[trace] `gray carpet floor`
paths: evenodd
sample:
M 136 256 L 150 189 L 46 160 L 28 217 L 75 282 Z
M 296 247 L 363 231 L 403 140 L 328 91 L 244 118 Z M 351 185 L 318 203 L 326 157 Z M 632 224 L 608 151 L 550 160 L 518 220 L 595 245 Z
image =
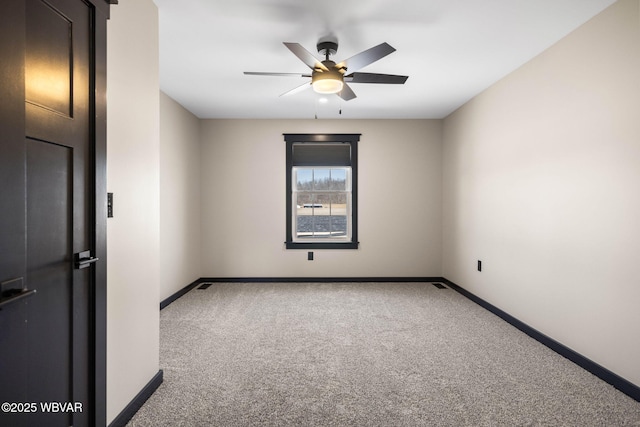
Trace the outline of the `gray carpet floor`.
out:
M 429 283 L 214 283 L 207 289 L 194 289 L 163 310 L 160 317 L 160 366 L 164 371 L 164 382 L 131 420 L 130 426 L 640 426 L 640 404 L 449 288 L 439 289 Z

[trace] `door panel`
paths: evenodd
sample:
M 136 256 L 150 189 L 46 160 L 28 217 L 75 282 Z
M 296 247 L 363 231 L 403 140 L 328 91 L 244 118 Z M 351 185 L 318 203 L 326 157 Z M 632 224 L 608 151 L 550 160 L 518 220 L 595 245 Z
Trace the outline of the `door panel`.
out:
M 25 83 L 26 117 L 26 136 L 71 146 L 86 145 L 90 131 L 88 118 L 91 99 L 89 91 L 91 34 L 90 29 L 91 10 L 82 0 L 26 0 L 27 21 L 26 26 Z
M 30 288 L 38 292 L 30 299 L 28 323 L 29 362 L 28 390 L 29 402 L 64 402 L 73 401 L 72 386 L 73 371 L 72 360 L 73 334 L 72 309 L 73 292 L 72 267 L 73 175 L 73 150 L 66 147 L 27 138 L 27 280 Z M 68 426 L 74 424 L 69 413 L 46 413 L 39 411 L 30 417 L 30 422 L 54 426 Z
M 72 56 L 74 24 L 63 12 L 57 10 L 46 1 L 28 1 L 28 17 L 27 40 L 28 54 L 25 60 L 26 101 L 58 113 L 64 116 L 71 117 L 73 112 L 72 105 L 73 60 Z

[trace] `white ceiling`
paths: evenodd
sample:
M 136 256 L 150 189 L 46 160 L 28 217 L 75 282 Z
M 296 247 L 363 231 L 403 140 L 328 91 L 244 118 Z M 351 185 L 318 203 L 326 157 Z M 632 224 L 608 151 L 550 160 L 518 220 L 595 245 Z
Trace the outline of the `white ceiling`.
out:
M 200 118 L 314 118 L 442 118 L 491 85 L 553 44 L 616 0 L 265 0 L 154 0 L 159 10 L 160 32 L 160 82 L 162 90 Z M 330 33 L 338 37 L 339 50 L 333 59 L 342 60 L 382 42 L 391 44 L 398 51 L 360 70 L 364 72 L 409 75 L 406 85 L 351 84 L 358 98 L 346 102 L 332 94 L 324 104 L 319 102 L 320 96 L 311 90 L 285 97 L 278 96 L 304 83 L 301 77 L 245 76 L 244 71 L 308 73 L 310 69 L 289 51 L 281 42 L 298 42 L 315 55 L 317 39 Z

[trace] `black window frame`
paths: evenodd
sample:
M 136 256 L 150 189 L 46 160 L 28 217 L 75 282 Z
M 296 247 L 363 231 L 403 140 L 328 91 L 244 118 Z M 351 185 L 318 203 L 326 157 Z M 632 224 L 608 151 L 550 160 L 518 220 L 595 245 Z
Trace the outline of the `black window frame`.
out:
M 358 236 L 358 145 L 361 134 L 283 134 L 286 144 L 286 242 L 285 240 L 286 249 L 358 249 L 359 245 Z M 293 145 L 302 143 L 342 143 L 349 144 L 351 148 L 351 236 L 350 241 L 338 242 L 297 242 L 293 240 L 293 231 L 292 233 L 293 219 L 292 184 L 292 173 L 294 165 L 293 152 Z

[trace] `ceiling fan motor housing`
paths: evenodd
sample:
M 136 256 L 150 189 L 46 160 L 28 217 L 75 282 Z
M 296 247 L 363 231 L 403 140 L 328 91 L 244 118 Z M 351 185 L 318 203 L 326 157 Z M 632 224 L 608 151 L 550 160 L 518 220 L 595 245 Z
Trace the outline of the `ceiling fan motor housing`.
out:
M 337 54 L 336 53 L 338 48 L 338 44 L 336 42 L 330 41 L 321 41 L 317 43 L 317 51 L 325 56 L 327 60 L 329 56 Z

